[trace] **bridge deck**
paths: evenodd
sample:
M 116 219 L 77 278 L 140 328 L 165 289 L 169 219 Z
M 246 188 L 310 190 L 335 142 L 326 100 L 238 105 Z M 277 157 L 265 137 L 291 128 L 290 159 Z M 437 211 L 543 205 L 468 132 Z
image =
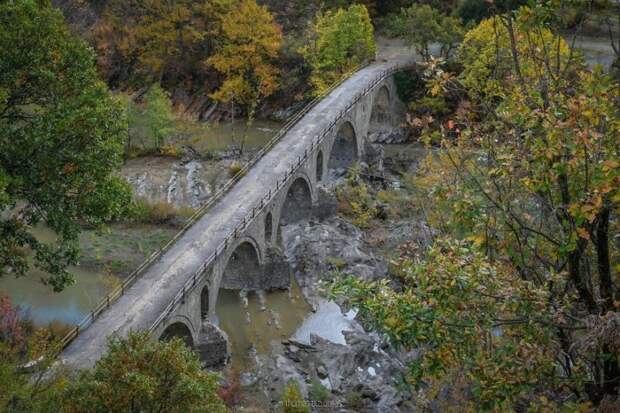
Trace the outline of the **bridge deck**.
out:
M 400 60 L 373 64 L 355 74 L 320 102 L 293 127 L 270 152 L 265 155 L 225 196 L 192 227 L 154 264 L 107 310 L 88 328 L 77 337 L 61 355 L 62 362 L 70 366 L 84 368 L 92 366 L 105 350 L 108 336 L 114 334 L 125 335 L 131 330 L 148 329 L 186 282 L 205 260 L 234 228 L 275 184 L 276 180 L 283 175 L 311 143 L 311 142 L 356 95 L 367 86 L 384 70 L 404 62 Z

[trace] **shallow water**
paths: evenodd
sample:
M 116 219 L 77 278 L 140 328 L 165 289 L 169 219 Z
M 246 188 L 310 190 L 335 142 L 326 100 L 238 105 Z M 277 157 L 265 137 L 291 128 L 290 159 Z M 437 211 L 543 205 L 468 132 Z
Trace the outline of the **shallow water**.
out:
M 227 122 L 189 124 L 185 125 L 184 132 L 190 136 L 189 142 L 194 148 L 200 152 L 227 150 L 233 144 L 240 146 L 243 141 L 247 150 L 257 149 L 265 145 L 282 127 L 282 123 L 265 120 L 255 120 L 250 128 L 248 129 L 243 121 L 238 121 L 234 124 Z
M 252 366 L 254 353 L 259 354 L 267 354 L 270 350 L 272 340 L 280 341 L 288 338 L 293 335 L 306 316 L 311 312 L 311 307 L 305 301 L 297 284 L 293 279 L 290 292 L 286 290 L 278 290 L 270 292 L 248 292 L 247 297 L 247 306 L 242 293 L 237 290 L 220 290 L 216 310 L 220 327 L 228 334 L 231 343 L 232 361 L 232 367 L 240 371 Z
M 100 300 L 120 282 L 118 278 L 110 274 L 105 274 L 89 269 L 81 267 L 72 267 L 68 270 L 73 274 L 76 281 L 74 285 L 67 287 L 62 293 L 54 293 L 51 287 L 41 284 L 40 279 L 46 274 L 36 269 L 32 268 L 26 276 L 18 278 L 8 275 L 0 277 L 0 294 L 7 294 L 11 299 L 12 303 L 20 308 L 24 317 L 33 321 L 35 325 L 44 326 L 54 322 L 69 325 L 77 324 L 97 305 Z M 50 242 L 54 240 L 55 236 L 52 230 L 39 226 L 33 232 L 39 241 Z
M 310 344 L 310 336 L 315 335 L 319 336 L 332 342 L 338 344 L 347 345 L 346 341 L 342 332 L 353 329 L 353 321 L 357 313 L 355 310 L 351 310 L 344 314 L 339 306 L 334 301 L 321 300 L 318 305 L 315 313 L 308 316 L 299 327 L 293 336 L 294 339 L 303 343 Z

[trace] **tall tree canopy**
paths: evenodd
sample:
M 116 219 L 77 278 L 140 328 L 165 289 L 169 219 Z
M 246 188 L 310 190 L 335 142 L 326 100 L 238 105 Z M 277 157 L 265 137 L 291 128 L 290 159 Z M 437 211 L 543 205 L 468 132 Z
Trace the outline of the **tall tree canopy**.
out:
M 100 359 L 92 370 L 86 371 L 58 397 L 59 411 L 68 413 L 89 411 L 98 412 L 151 412 L 188 413 L 223 413 L 228 411 L 217 394 L 218 384 L 218 375 L 202 369 L 198 356 L 180 339 L 176 338 L 170 341 L 154 341 L 145 333 L 132 333 L 125 339 L 113 338 L 109 343 L 107 353 Z
M 334 12 L 328 11 L 318 15 L 312 30 L 314 37 L 307 46 L 303 47 L 301 51 L 312 69 L 311 81 L 317 93 L 321 93 L 348 72 L 354 69 L 362 63 L 374 59 L 376 52 L 376 46 L 374 38 L 374 29 L 367 8 L 362 5 L 353 5 L 346 9 L 340 9 Z
M 546 3 L 485 19 L 467 34 L 456 55 L 461 72 L 456 76 L 434 63 L 427 66 L 429 94 L 459 96 L 459 106 L 450 120 L 432 133 L 440 135 L 441 149 L 430 155 L 415 181 L 422 195 L 416 201 L 439 236 L 427 251 L 404 250 L 393 264 L 392 272 L 403 284 L 396 290 L 387 282 L 368 283 L 352 278 L 340 282 L 336 291 L 347 296 L 367 321 L 384 330 L 397 345 L 421 349 L 421 355 L 411 366 L 412 377 L 437 389 L 447 385 L 464 389 L 463 411 L 584 411 L 590 404 L 616 403 L 620 385 L 619 249 L 616 241 L 620 208 L 620 115 L 618 111 L 618 85 L 599 68 L 589 70 L 575 50 L 549 28 L 556 11 Z
M 98 65 L 111 84 L 130 84 L 140 86 L 161 82 L 163 86 L 175 86 L 181 83 L 200 85 L 200 81 L 205 75 L 202 62 L 213 50 L 215 38 L 219 37 L 221 24 L 221 16 L 229 10 L 233 0 L 213 0 L 196 2 L 188 0 L 165 1 L 159 0 L 112 0 L 105 6 L 102 18 L 95 28 L 91 39 L 99 55 Z
M 61 13 L 53 10 L 47 1 L 19 0 L 0 3 L 0 274 L 24 275 L 28 268 L 27 249 L 34 251 L 36 265 L 50 274 L 44 281 L 59 291 L 73 280 L 65 267 L 76 262 L 78 257 L 77 239 L 80 222 L 99 224 L 120 214 L 130 201 L 130 190 L 126 183 L 112 174 L 120 165 L 127 128 L 123 107 L 109 92 L 105 84 L 98 80 L 92 51 L 66 28 Z M 58 234 L 58 243 L 52 244 L 41 243 L 32 235 L 31 228 L 42 221 Z
M 278 87 L 278 68 L 273 64 L 278 55 L 282 41 L 282 33 L 280 28 L 274 21 L 273 17 L 265 6 L 259 6 L 255 0 L 240 0 L 222 18 L 222 26 L 223 38 L 218 46 L 215 54 L 206 60 L 207 65 L 212 66 L 225 77 L 223 84 L 212 96 L 218 101 L 227 102 L 233 100 L 247 106 L 252 112 L 260 100 L 274 93 Z

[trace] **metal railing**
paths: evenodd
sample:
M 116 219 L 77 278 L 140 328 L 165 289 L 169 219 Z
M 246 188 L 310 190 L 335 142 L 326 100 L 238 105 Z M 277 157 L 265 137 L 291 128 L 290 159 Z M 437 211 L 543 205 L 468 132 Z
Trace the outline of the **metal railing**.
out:
M 160 258 L 209 210 L 243 178 L 252 167 L 282 139 L 297 123 L 304 116 L 324 98 L 346 81 L 355 73 L 368 65 L 364 65 L 356 68 L 345 75 L 328 89 L 317 96 L 299 111 L 290 117 L 282 128 L 230 179 L 215 192 L 212 197 L 191 216 L 180 231 L 173 236 L 165 245 L 154 252 L 123 281 L 121 285 L 116 288 L 99 302 L 96 307 L 63 337 L 60 348 L 65 349 L 80 333 L 91 325 L 100 315 L 120 298 L 152 264 Z M 384 71 L 349 103 L 324 130 L 313 139 L 310 146 L 285 173 L 283 177 L 277 180 L 275 187 L 270 190 L 243 220 L 225 239 L 184 285 L 174 298 L 151 326 L 148 331 L 154 331 L 175 309 L 204 277 L 207 268 L 226 250 L 230 241 L 235 239 L 277 194 L 287 181 L 303 164 L 330 132 L 337 123 L 361 98 L 365 96 L 379 83 L 392 74 L 403 69 L 409 65 L 398 65 Z
M 149 328 L 150 333 L 154 331 L 170 316 L 177 306 L 185 301 L 187 295 L 200 283 L 207 274 L 208 267 L 216 261 L 227 249 L 231 242 L 238 238 L 257 215 L 261 213 L 277 195 L 279 190 L 284 187 L 289 179 L 294 176 L 297 170 L 301 168 L 310 155 L 314 153 L 323 141 L 338 123 L 351 109 L 358 101 L 364 97 L 386 78 L 410 65 L 405 64 L 395 66 L 381 72 L 363 91 L 359 92 L 337 116 L 318 134 L 312 140 L 309 148 L 305 149 L 303 155 L 298 156 L 297 160 L 291 165 L 283 175 L 261 200 L 225 238 L 215 250 L 184 285 L 174 298 Z M 316 103 L 302 111 L 304 116 Z M 330 88 L 330 92 L 346 79 L 342 79 L 335 87 Z M 264 147 L 271 149 L 275 144 L 275 142 Z M 259 156 L 261 157 L 269 150 L 267 149 Z
M 99 302 L 97 306 L 62 338 L 60 349 L 65 349 L 80 333 L 91 325 L 98 317 L 124 294 L 146 270 L 170 249 L 185 233 L 237 183 L 242 179 L 250 169 L 290 130 L 293 126 L 325 97 L 349 78 L 353 74 L 367 65 L 357 67 L 347 73 L 337 82 L 325 91 L 317 96 L 300 110 L 289 118 L 281 129 L 229 180 L 217 190 L 209 200 L 204 204 L 191 216 L 180 230 L 163 246 L 154 252 L 143 262 L 117 287 Z

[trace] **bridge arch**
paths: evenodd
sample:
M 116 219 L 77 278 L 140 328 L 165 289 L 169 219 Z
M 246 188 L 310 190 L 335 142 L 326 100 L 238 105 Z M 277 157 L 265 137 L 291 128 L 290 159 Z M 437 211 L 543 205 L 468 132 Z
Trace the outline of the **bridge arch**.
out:
M 226 259 L 219 288 L 226 289 L 238 290 L 245 289 L 256 289 L 259 284 L 262 273 L 261 268 L 262 260 L 259 245 L 255 240 L 249 237 L 245 237 L 237 243 L 236 247 L 229 250 L 232 251 Z
M 359 158 L 357 136 L 354 126 L 348 121 L 344 121 L 339 127 L 336 133 L 330 152 L 328 164 L 328 169 L 333 170 L 331 169 L 347 168 L 353 164 Z
M 189 348 L 194 348 L 194 338 L 192 333 L 191 324 L 186 321 L 181 321 L 178 317 L 177 320 L 168 325 L 161 334 L 159 338 L 160 341 L 168 341 L 174 338 L 180 338 Z
M 285 225 L 297 222 L 311 215 L 313 202 L 312 187 L 309 179 L 304 174 L 300 174 L 289 186 L 283 199 L 280 211 L 279 225 Z

